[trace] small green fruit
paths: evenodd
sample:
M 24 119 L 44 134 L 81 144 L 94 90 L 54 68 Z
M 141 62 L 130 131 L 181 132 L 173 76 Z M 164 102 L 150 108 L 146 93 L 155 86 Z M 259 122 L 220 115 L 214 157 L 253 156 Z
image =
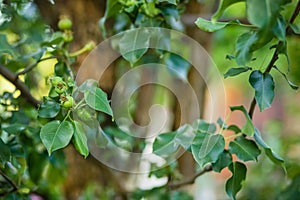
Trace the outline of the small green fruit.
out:
M 64 18 L 60 20 L 58 24 L 58 28 L 61 30 L 70 30 L 72 26 L 72 22 L 71 20 L 67 18 Z
M 54 87 L 58 85 L 56 84 L 62 84 L 63 83 L 63 79 L 60 77 L 56 77 L 58 76 L 51 78 L 50 81 L 51 83 Z
M 64 42 L 68 43 L 72 41 L 73 41 L 74 37 L 73 39 L 73 35 L 71 31 L 65 31 L 63 35 L 63 38 Z
M 72 96 L 68 96 L 64 97 L 67 98 L 65 100 L 67 101 L 63 101 L 62 106 L 67 109 L 71 108 L 73 106 L 74 102 L 74 100 Z
M 65 83 L 63 81 L 62 83 L 58 83 L 55 87 L 55 92 L 59 94 L 60 94 L 64 93 L 67 89 L 67 87 Z

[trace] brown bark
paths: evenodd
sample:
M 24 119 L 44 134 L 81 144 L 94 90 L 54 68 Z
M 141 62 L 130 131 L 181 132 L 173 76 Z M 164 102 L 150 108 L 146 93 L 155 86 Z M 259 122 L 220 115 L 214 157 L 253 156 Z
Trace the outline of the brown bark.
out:
M 192 67 L 189 73 L 188 79 L 197 97 L 200 112 L 200 116 L 203 117 L 205 100 L 205 95 L 206 85 L 203 79 L 196 69 Z M 211 41 L 211 34 L 203 31 L 196 27 L 194 23 L 187 23 L 186 26 L 186 32 L 188 36 L 199 42 L 208 52 L 210 47 Z M 190 177 L 195 174 L 195 170 L 196 164 L 193 157 L 190 153 L 185 153 L 178 159 L 179 165 L 179 169 L 184 177 Z M 190 101 L 189 97 L 192 95 L 187 94 L 184 100 L 184 104 L 179 106 L 177 103 L 175 110 L 176 113 L 174 127 L 177 128 L 181 125 L 185 123 L 191 123 L 196 120 L 192 114 L 185 116 L 181 115 L 180 110 L 180 106 L 184 106 L 184 109 L 189 109 L 190 105 Z M 188 4 L 185 12 L 191 15 L 195 16 L 200 16 L 206 15 L 210 13 L 210 9 L 201 4 L 196 1 L 192 1 Z M 196 51 L 191 50 L 192 53 L 191 58 L 193 59 L 198 56 Z M 178 123 L 181 122 L 181 124 Z

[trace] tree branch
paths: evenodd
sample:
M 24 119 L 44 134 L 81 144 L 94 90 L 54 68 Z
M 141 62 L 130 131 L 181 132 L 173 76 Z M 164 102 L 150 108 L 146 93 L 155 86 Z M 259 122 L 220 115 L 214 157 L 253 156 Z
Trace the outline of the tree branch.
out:
M 6 67 L 1 64 L 0 65 L 0 74 L 9 81 L 13 84 L 14 84 L 16 88 L 20 90 L 21 94 L 29 103 L 35 107 L 39 107 L 38 106 L 41 102 L 33 97 L 28 88 L 19 78 L 18 80 L 18 76 L 12 72 Z
M 7 193 L 13 192 L 18 190 L 18 186 L 5 174 L 0 168 L 0 175 L 12 186 L 12 190 Z
M 275 63 L 278 59 L 279 53 L 279 48 L 282 44 L 282 41 L 279 41 L 276 46 L 276 49 L 274 53 L 273 54 L 272 58 L 269 63 L 265 71 L 264 70 L 264 74 L 269 74 L 273 67 Z M 289 21 L 289 25 L 286 28 L 286 33 L 290 31 L 290 24 L 293 24 L 294 21 L 298 15 L 300 11 L 300 0 L 299 0 L 297 4 Z M 251 103 L 248 113 L 251 119 L 253 118 L 254 111 L 256 106 L 256 102 L 255 97 L 254 97 Z
M 17 73 L 16 72 L 16 76 L 18 76 L 26 73 L 30 71 L 40 62 L 51 59 L 60 58 L 57 56 L 51 56 L 49 57 L 43 58 L 38 60 L 34 63 L 30 65 L 29 65 L 23 70 Z
M 171 182 L 168 183 L 167 186 L 170 190 L 174 190 L 186 185 L 193 184 L 198 177 L 206 173 L 207 172 L 212 171 L 212 167 L 211 165 L 207 165 L 204 169 L 200 171 L 193 175 L 193 176 L 181 181 Z

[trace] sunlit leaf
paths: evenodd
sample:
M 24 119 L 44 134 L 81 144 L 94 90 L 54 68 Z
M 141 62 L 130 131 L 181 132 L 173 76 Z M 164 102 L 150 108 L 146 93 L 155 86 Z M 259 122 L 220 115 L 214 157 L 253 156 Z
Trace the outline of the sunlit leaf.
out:
M 73 127 L 71 123 L 67 121 L 63 121 L 61 124 L 59 120 L 55 120 L 48 123 L 41 128 L 40 137 L 47 150 L 49 155 L 54 151 L 65 147 L 68 145 L 73 135 L 74 131 Z
M 109 101 L 105 92 L 99 88 L 97 87 L 93 87 L 91 88 L 90 88 L 84 92 L 84 97 L 86 102 L 90 107 L 94 109 L 105 113 L 109 115 L 113 116 L 113 113 L 111 108 L 109 104 Z
M 195 21 L 195 23 L 198 27 L 199 28 L 202 30 L 209 32 L 214 32 L 224 28 L 229 25 L 233 24 L 237 24 L 237 22 L 217 22 L 204 19 L 200 17 Z
M 246 123 L 243 127 L 241 131 L 245 134 L 251 136 L 253 136 L 254 132 L 254 127 L 251 119 L 248 113 L 244 107 L 242 106 L 233 106 L 229 108 L 232 110 L 230 111 L 234 111 L 238 110 L 242 112 L 243 112 L 244 115 L 246 119 Z
M 240 160 L 245 161 L 253 160 L 257 161 L 257 157 L 259 156 L 261 152 L 255 142 L 251 140 L 246 139 L 244 136 L 238 136 L 240 137 L 236 137 L 233 142 L 232 140 L 229 144 L 229 152 L 232 154 L 236 154 L 236 155 Z
M 246 0 L 221 0 L 221 2 L 219 4 L 218 10 L 216 11 L 212 17 L 212 21 L 215 21 L 220 18 L 225 10 L 230 6 L 236 3 L 240 2 L 244 2 Z
M 87 139 L 84 128 L 81 122 L 74 121 L 74 134 L 73 139 L 74 137 L 73 143 L 77 151 L 86 158 L 88 156 L 89 152 L 88 144 L 87 143 Z
M 287 0 L 278 0 L 274 1 L 270 0 L 248 0 L 246 1 L 247 15 L 250 22 L 258 27 L 262 28 L 263 27 L 267 27 L 274 22 L 280 11 L 281 6 L 291 1 Z
M 254 137 L 256 142 L 264 149 L 266 154 L 271 161 L 276 164 L 281 166 L 286 171 L 285 167 L 285 163 L 283 158 L 282 158 L 268 146 L 262 138 L 260 133 L 258 129 L 255 129 L 255 132 Z
M 298 88 L 298 86 L 293 83 L 289 80 L 288 79 L 286 74 L 279 70 L 280 69 L 276 66 L 272 67 L 277 70 L 285 79 L 288 83 L 291 88 L 295 90 L 299 89 Z
M 219 134 L 212 134 L 198 133 L 194 139 L 191 147 L 193 156 L 194 158 L 201 167 L 203 167 L 207 164 L 216 162 L 219 156 L 223 151 L 225 146 L 225 141 L 223 136 Z

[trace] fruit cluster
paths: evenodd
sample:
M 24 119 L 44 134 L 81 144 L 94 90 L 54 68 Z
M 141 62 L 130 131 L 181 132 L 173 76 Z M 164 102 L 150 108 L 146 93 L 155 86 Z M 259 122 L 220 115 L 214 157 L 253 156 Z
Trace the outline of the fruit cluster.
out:
M 66 82 L 64 82 L 62 78 L 57 76 L 50 78 L 50 80 L 51 84 L 55 91 L 60 97 L 60 101 L 63 108 L 69 109 L 73 106 L 74 102 L 74 101 L 73 97 L 69 94 L 68 95 L 67 89 L 68 91 L 68 86 Z

